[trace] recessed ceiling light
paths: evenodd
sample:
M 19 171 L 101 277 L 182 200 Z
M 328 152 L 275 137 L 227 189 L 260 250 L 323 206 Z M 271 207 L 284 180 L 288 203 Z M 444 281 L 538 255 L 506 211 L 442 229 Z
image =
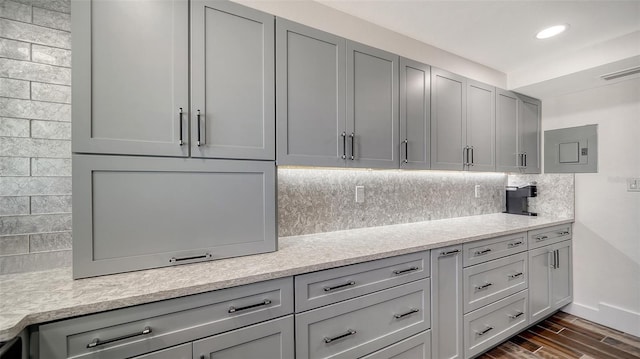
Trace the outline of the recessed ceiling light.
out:
M 570 26 L 566 24 L 562 24 L 564 25 L 557 25 L 546 28 L 537 33 L 536 38 L 539 39 L 546 39 L 557 35 L 565 31 Z

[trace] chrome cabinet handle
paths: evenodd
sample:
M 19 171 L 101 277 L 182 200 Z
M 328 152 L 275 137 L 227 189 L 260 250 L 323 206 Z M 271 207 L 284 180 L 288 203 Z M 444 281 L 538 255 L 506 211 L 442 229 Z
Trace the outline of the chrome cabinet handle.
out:
M 455 250 L 453 250 L 445 252 L 441 252 L 440 257 L 454 255 L 459 253 L 461 251 L 457 249 Z
M 518 154 L 519 157 L 518 162 L 519 160 L 518 167 L 524 167 L 524 153 L 520 153 L 521 154 Z
M 485 284 L 478 286 L 475 287 L 476 291 L 478 291 L 486 289 L 493 285 L 493 283 L 485 283 Z
M 510 279 L 513 279 L 517 278 L 521 276 L 523 276 L 524 273 L 523 272 L 519 272 L 519 273 L 508 275 L 509 280 Z
M 474 166 L 474 147 L 472 146 L 470 146 L 471 159 L 470 160 L 469 166 Z
M 183 139 L 183 109 L 181 106 L 179 109 L 179 145 L 181 146 L 184 144 Z
M 399 314 L 395 314 L 394 317 L 396 319 L 400 319 L 407 316 L 411 315 L 415 313 L 418 313 L 420 310 L 416 308 L 414 308 L 409 311 L 405 313 Z
M 229 313 L 233 313 L 250 309 L 263 306 L 268 305 L 272 303 L 272 301 L 266 298 L 263 302 L 251 305 L 249 305 L 242 307 L 237 307 L 233 306 L 229 307 L 228 312 Z
M 355 134 L 353 131 L 349 136 L 351 140 L 351 154 L 350 158 L 351 160 L 355 160 Z
M 357 283 L 354 281 L 349 281 L 347 283 L 330 287 L 324 287 L 323 289 L 325 292 L 329 292 L 334 290 L 341 289 L 352 286 L 353 286 Z
M 325 344 L 328 344 L 334 341 L 348 337 L 357 333 L 355 330 L 349 329 L 348 329 L 346 333 L 342 334 L 332 337 L 325 337 L 324 340 Z
M 203 254 L 205 255 L 192 256 L 184 257 L 174 257 L 170 258 L 169 262 L 171 263 L 175 263 L 183 261 L 193 260 L 200 259 L 208 259 L 212 257 L 212 254 L 208 253 Z
M 554 251 L 555 253 L 555 267 L 553 268 L 560 268 L 559 251 L 560 250 L 556 250 Z
M 491 252 L 493 250 L 489 248 L 487 249 L 485 249 L 481 251 L 477 251 L 475 252 L 475 256 L 482 256 L 487 254 Z
M 556 269 L 557 267 L 557 257 L 555 249 L 554 251 L 550 252 L 549 252 L 552 256 L 552 260 L 550 266 L 552 267 L 550 268 Z
M 199 109 L 198 108 L 196 116 L 197 120 L 197 143 L 196 141 L 197 146 L 201 146 L 202 142 L 201 141 L 201 122 L 200 124 L 201 113 Z
M 343 143 L 343 153 L 341 157 L 342 159 L 346 159 L 346 132 L 342 132 L 341 135 Z
M 507 316 L 511 319 L 516 319 L 521 316 L 524 315 L 524 312 L 518 312 L 518 313 L 511 315 Z
M 469 164 L 469 146 L 465 146 L 463 149 L 463 166 L 468 166 Z
M 405 159 L 403 161 L 405 164 L 409 162 L 408 159 L 408 139 L 405 139 L 403 142 L 405 146 Z
M 151 327 L 147 326 L 140 332 L 134 333 L 110 339 L 105 340 L 101 340 L 98 338 L 94 338 L 93 341 L 87 344 L 86 348 L 91 349 L 99 346 L 104 345 L 118 341 L 132 338 L 152 333 Z
M 558 232 L 558 235 L 563 236 L 568 235 L 571 233 L 568 231 L 564 231 L 562 232 Z
M 517 241 L 519 242 L 508 243 L 508 248 L 511 248 L 519 246 L 523 244 L 523 242 L 521 241 Z
M 544 235 L 542 236 L 540 236 L 536 237 L 536 240 L 539 241 L 543 241 L 549 238 L 548 236 Z
M 479 332 L 476 332 L 477 337 L 478 336 L 482 336 L 486 334 L 495 328 L 489 326 L 485 329 Z
M 525 153 L 527 152 L 523 153 L 523 167 L 527 167 L 527 153 Z
M 414 266 L 409 268 L 401 270 L 395 270 L 392 272 L 396 275 L 400 275 L 415 271 L 421 269 L 418 267 Z

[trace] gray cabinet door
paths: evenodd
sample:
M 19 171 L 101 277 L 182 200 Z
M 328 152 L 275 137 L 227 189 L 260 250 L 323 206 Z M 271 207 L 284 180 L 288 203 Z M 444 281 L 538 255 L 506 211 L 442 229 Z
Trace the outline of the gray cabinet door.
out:
M 294 342 L 293 315 L 285 317 L 239 329 L 193 342 L 193 359 L 201 359 L 205 358 L 212 359 L 294 359 Z
M 398 108 L 398 56 L 384 51 L 351 41 L 347 41 L 347 98 L 346 102 L 347 114 L 347 165 L 353 167 L 384 168 L 398 168 L 399 164 L 398 141 L 399 137 Z
M 572 299 L 572 256 L 571 251 L 572 249 L 571 240 L 561 242 L 529 251 L 529 277 L 530 307 L 531 323 L 535 322 L 542 319 L 556 310 L 569 303 Z
M 277 163 L 284 165 L 345 166 L 346 153 L 345 100 L 346 40 L 342 38 L 277 17 L 276 25 L 277 107 Z
M 519 132 L 518 124 L 520 104 L 517 95 L 513 92 L 497 89 L 496 100 L 496 171 L 513 172 L 519 171 L 521 163 L 521 159 L 519 149 Z
M 495 134 L 496 130 L 495 123 L 495 87 L 469 80 L 467 82 L 467 115 L 466 142 L 469 147 L 467 161 L 469 164 L 466 168 L 471 171 L 482 171 L 486 172 L 495 171 L 496 167 L 495 160 Z
M 432 67 L 431 72 L 431 168 L 443 170 L 463 170 L 464 150 L 466 143 L 466 102 L 467 92 L 466 81 L 464 77 Z
M 73 155 L 73 196 L 74 277 L 84 277 L 258 253 L 276 251 L 275 180 L 275 167 L 274 162 L 182 159 Z
M 520 143 L 519 145 L 520 151 L 524 156 L 523 173 L 541 173 L 540 159 L 541 121 L 541 101 L 528 97 L 522 95 L 518 95 L 520 102 L 520 116 L 519 123 Z
M 274 16 L 230 2 L 210 0 L 193 0 L 191 4 L 191 50 L 192 138 L 191 145 L 192 157 L 248 159 L 275 160 L 275 95 Z
M 192 344 L 190 343 L 185 344 L 174 347 L 167 349 L 157 351 L 152 353 L 134 357 L 133 359 L 192 359 Z
M 404 58 L 400 58 L 400 147 L 400 168 L 413 169 L 430 169 L 430 120 L 431 116 L 430 103 L 431 84 L 430 66 Z
M 188 0 L 144 0 L 140 1 L 73 1 L 72 32 L 73 48 L 73 152 L 81 153 L 174 156 L 185 156 L 189 155 L 188 142 L 188 7 Z
M 432 300 L 432 357 L 444 359 L 456 358 L 461 359 L 463 355 L 463 281 L 462 272 L 463 264 L 462 245 L 448 247 L 431 250 Z
M 555 267 L 552 273 L 552 291 L 551 304 L 554 309 L 558 309 L 572 301 L 572 248 L 571 241 L 565 241 L 555 245 L 556 257 Z

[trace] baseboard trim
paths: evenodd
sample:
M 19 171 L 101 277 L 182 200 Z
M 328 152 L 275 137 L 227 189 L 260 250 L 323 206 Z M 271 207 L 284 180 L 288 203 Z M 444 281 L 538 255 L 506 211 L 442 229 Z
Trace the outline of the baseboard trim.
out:
M 599 303 L 597 308 L 574 302 L 560 309 L 563 311 L 614 329 L 640 337 L 640 313 L 634 312 L 629 310 L 604 303 Z

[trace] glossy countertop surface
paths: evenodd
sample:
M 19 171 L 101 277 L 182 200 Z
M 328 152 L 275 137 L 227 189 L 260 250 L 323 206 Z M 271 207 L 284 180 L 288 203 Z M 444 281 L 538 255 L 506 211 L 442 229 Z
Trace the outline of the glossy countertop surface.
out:
M 510 234 L 573 222 L 573 218 L 543 217 L 530 217 L 497 213 L 492 214 L 405 224 L 393 225 L 279 238 L 279 250 L 275 252 L 213 261 L 83 279 L 73 280 L 70 268 L 0 276 L 0 342 L 10 339 L 29 325 L 173 298 L 277 278 L 301 274 L 346 265 Z

